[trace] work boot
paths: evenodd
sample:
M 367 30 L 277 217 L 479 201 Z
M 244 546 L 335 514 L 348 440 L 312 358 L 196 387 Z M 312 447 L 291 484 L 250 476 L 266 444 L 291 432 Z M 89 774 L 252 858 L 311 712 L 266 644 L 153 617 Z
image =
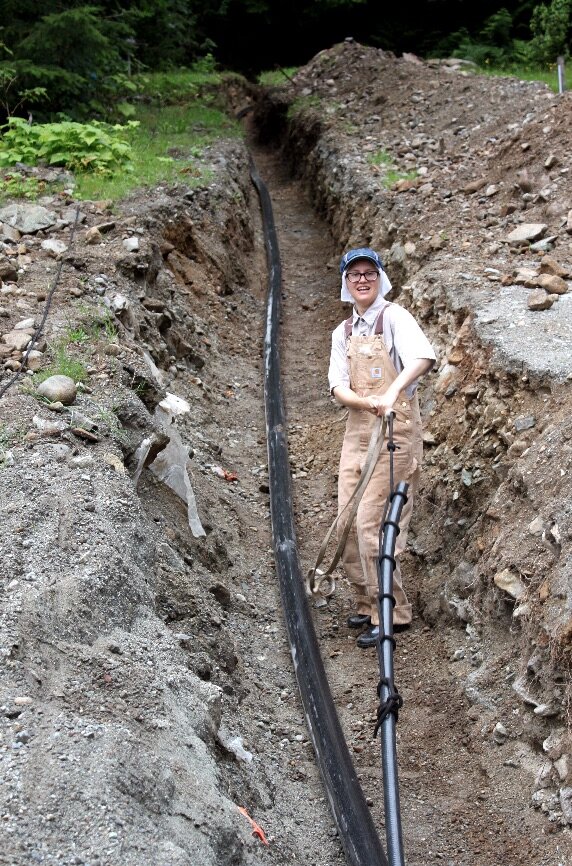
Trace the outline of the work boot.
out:
M 371 626 L 358 637 L 356 642 L 358 647 L 363 648 L 367 648 L 375 646 L 379 639 L 380 631 L 379 626 Z
M 370 625 L 371 621 L 371 616 L 364 614 L 356 614 L 354 615 L 350 615 L 347 620 L 347 626 L 352 629 L 360 628 L 366 625 Z

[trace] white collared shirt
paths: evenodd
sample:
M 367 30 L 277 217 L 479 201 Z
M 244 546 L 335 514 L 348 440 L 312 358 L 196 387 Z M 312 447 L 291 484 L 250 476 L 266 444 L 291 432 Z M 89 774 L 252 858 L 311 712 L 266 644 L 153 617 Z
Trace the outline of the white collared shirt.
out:
M 412 315 L 403 307 L 387 301 L 379 294 L 371 306 L 361 315 L 353 307 L 352 335 L 363 336 L 374 335 L 375 323 L 381 310 L 385 307 L 383 326 L 383 341 L 398 374 L 407 366 L 419 359 L 437 360 L 432 346 Z M 330 392 L 337 386 L 350 387 L 349 367 L 347 357 L 347 345 L 344 321 L 332 333 L 332 345 L 328 375 Z M 409 397 L 414 395 L 418 383 L 416 379 L 406 390 Z

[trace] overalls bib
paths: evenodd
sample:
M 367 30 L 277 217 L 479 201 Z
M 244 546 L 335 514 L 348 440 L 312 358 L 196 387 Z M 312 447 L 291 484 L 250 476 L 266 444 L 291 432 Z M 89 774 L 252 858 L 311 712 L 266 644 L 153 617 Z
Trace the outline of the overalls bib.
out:
M 379 555 L 379 531 L 385 503 L 390 491 L 389 450 L 384 446 L 359 505 L 354 523 L 347 538 L 342 558 L 345 571 L 354 590 L 358 613 L 370 615 L 373 626 L 379 624 L 377 601 L 378 589 L 377 563 Z M 393 617 L 394 624 L 411 623 L 412 615 L 411 607 L 402 586 L 399 556 L 405 547 L 422 458 L 422 432 L 418 400 L 416 394 L 411 400 L 403 390 L 393 408 L 395 415 L 393 429 L 395 443 L 398 447 L 394 454 L 394 482 L 407 481 L 409 485 L 408 500 L 402 512 L 395 553 L 396 565 L 393 582 L 393 591 L 396 601 Z M 347 351 L 351 389 L 360 396 L 382 395 L 397 377 L 398 373 L 387 351 L 382 337 L 384 308 L 376 320 L 375 334 L 371 336 L 348 336 Z M 365 410 L 349 409 L 340 461 L 338 485 L 338 513 L 343 510 L 360 478 L 376 416 Z M 338 538 L 344 530 L 344 521 L 342 516 L 338 527 Z

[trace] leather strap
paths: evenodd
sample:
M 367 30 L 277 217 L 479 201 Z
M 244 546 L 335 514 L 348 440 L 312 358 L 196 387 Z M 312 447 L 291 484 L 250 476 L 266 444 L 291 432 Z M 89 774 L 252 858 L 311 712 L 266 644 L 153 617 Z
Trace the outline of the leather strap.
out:
M 315 565 L 309 569 L 306 579 L 306 590 L 308 595 L 327 597 L 331 596 L 335 590 L 335 581 L 332 574 L 343 552 L 348 535 L 356 515 L 361 499 L 377 463 L 386 433 L 387 419 L 385 415 L 377 417 L 371 434 L 364 466 L 359 480 L 344 508 L 337 516 L 328 530 L 318 553 Z M 344 530 L 340 538 L 331 562 L 325 571 L 319 568 L 324 558 L 328 544 L 342 516 L 351 505 L 351 507 Z M 325 582 L 327 588 L 322 588 Z

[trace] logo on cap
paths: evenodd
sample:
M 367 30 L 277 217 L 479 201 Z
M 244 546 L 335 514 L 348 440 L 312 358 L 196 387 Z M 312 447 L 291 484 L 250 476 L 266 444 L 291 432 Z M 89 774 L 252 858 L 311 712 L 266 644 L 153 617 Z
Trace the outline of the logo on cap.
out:
M 344 273 L 350 263 L 355 260 L 360 259 L 366 259 L 370 261 L 378 268 L 382 270 L 384 269 L 383 262 L 377 253 L 372 248 L 356 248 L 345 253 L 342 258 L 340 264 L 340 273 Z

